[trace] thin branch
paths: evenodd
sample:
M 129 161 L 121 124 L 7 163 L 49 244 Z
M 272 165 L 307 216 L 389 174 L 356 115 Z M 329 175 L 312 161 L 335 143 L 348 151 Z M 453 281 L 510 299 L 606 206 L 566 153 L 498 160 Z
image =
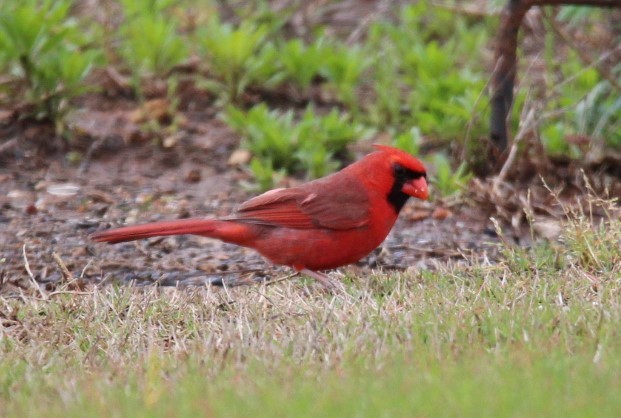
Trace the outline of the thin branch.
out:
M 53 251 L 52 256 L 62 273 L 63 277 L 66 282 L 71 283 L 75 281 L 76 280 L 66 266 L 66 265 L 59 255 L 55 252 L 54 253 Z

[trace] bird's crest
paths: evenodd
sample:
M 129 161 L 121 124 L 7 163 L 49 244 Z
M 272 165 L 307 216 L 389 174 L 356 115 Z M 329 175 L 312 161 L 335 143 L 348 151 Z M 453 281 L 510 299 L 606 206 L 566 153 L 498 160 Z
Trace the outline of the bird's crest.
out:
M 415 172 L 420 173 L 425 173 L 426 171 L 424 166 L 419 160 L 408 153 L 400 149 L 390 146 L 378 144 L 374 144 L 373 147 L 384 153 L 388 155 L 392 163 L 397 163 Z

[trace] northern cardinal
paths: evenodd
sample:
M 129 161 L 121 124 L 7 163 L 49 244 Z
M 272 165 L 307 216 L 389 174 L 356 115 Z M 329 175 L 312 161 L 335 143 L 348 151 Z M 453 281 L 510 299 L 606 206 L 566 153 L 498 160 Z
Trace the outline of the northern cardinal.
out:
M 358 261 L 380 245 L 392 228 L 400 211 L 410 196 L 425 200 L 428 196 L 425 167 L 419 160 L 405 152 L 389 146 L 375 145 L 376 151 L 336 173 L 292 188 L 282 188 L 269 191 L 242 203 L 232 215 L 220 218 L 197 218 L 158 222 L 97 232 L 91 235 L 91 239 L 98 242 L 116 243 L 151 237 L 190 234 L 213 238 L 254 249 L 275 264 L 285 265 L 314 278 L 329 288 L 332 284 L 328 277 L 317 271 L 335 268 Z

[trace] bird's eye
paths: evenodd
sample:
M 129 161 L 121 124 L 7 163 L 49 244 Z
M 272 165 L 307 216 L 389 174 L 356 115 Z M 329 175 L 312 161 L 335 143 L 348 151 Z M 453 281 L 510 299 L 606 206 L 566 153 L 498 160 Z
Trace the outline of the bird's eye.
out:
M 398 164 L 395 164 L 393 169 L 396 176 L 397 177 L 405 177 L 406 173 L 407 170 L 402 166 Z

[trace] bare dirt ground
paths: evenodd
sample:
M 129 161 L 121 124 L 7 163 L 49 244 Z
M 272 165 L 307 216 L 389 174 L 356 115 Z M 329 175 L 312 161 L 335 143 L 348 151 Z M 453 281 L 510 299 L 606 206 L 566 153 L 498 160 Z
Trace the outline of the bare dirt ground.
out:
M 28 126 L 23 129 L 13 124 L 5 124 L 1 143 L 0 166 L 0 272 L 4 291 L 15 291 L 31 282 L 26 263 L 35 280 L 51 288 L 63 280 L 61 265 L 65 264 L 72 276 L 88 282 L 129 282 L 175 286 L 232 283 L 282 277 L 290 272 L 286 269 L 272 266 L 253 251 L 201 237 L 188 236 L 163 238 L 116 245 L 95 244 L 87 238 L 92 231 L 118 225 L 195 216 L 215 216 L 228 214 L 235 206 L 253 195 L 242 183 L 252 180 L 241 168 L 228 166 L 227 161 L 240 140 L 215 118 L 193 123 L 190 114 L 178 143 L 167 149 L 149 142 L 124 143 L 121 132 L 128 127 L 126 118 L 94 110 L 80 122 L 108 130 L 106 123 L 115 124 L 88 160 L 76 165 L 67 161 L 67 150 L 56 149 L 51 128 L 44 126 Z M 486 213 L 475 206 L 465 205 L 446 208 L 430 202 L 410 202 L 403 211 L 397 224 L 383 247 L 355 265 L 341 271 L 368 275 L 372 269 L 412 269 L 432 268 L 439 260 L 458 259 L 473 253 L 482 256 L 494 251 L 493 243 L 498 240 Z

